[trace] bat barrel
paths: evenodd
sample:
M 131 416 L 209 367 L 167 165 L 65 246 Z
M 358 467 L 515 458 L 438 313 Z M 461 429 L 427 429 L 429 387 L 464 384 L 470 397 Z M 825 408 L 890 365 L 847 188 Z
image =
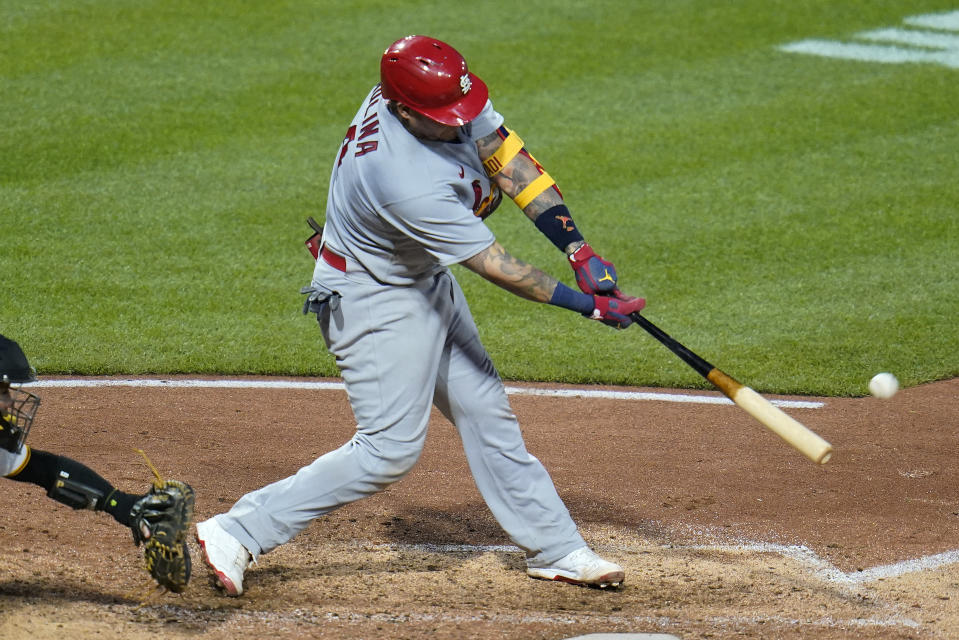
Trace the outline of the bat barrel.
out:
M 709 381 L 740 407 L 816 464 L 824 464 L 832 457 L 832 446 L 821 437 L 775 406 L 756 392 L 712 365 L 671 337 L 638 312 L 630 315 L 633 321 L 638 324 Z

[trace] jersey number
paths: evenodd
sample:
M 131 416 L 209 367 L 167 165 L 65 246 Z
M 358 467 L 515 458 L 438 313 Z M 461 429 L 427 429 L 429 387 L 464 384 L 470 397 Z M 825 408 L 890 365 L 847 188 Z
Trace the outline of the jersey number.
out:
M 357 128 L 355 124 L 349 128 L 347 132 L 338 158 L 337 167 L 339 167 L 342 163 L 343 159 L 347 152 L 350 143 L 354 140 Z
M 339 156 L 337 167 L 341 165 L 350 143 L 355 139 L 357 140 L 357 148 L 355 156 L 359 157 L 376 150 L 378 146 L 378 140 L 363 140 L 374 134 L 378 133 L 378 118 L 376 113 L 374 113 L 363 122 L 359 137 L 356 138 L 357 129 L 357 125 L 352 125 L 348 130 L 342 147 Z

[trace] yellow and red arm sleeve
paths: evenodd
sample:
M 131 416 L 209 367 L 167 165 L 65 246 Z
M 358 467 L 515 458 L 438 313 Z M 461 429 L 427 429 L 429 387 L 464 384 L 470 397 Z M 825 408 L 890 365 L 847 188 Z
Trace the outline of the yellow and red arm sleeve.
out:
M 562 198 L 562 195 L 551 176 L 544 170 L 542 166 L 525 148 L 523 140 L 513 131 L 502 125 L 497 132 L 503 141 L 497 150 L 483 162 L 484 168 L 488 176 L 493 178 L 504 169 L 518 155 L 523 155 L 531 161 L 541 175 L 535 179 L 517 194 L 511 197 L 520 209 L 524 209 L 538 196 L 549 188 L 554 188 Z

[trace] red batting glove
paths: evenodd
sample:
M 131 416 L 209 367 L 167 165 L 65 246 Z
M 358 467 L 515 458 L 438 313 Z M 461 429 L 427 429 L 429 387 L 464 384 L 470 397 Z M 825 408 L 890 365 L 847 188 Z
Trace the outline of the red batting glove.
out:
M 625 329 L 633 323 L 630 314 L 640 312 L 645 306 L 646 302 L 645 298 L 626 296 L 620 295 L 616 297 L 594 295 L 594 310 L 590 318 L 600 321 L 609 326 L 619 329 Z
M 596 254 L 587 242 L 568 256 L 578 285 L 583 292 L 592 295 L 598 294 L 607 295 L 615 291 L 617 282 L 617 274 L 614 265 Z

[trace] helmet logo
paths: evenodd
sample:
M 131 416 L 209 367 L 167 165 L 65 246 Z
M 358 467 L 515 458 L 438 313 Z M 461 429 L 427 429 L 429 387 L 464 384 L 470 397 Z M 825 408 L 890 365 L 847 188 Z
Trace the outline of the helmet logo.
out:
M 468 94 L 471 88 L 472 84 L 471 80 L 468 74 L 465 74 L 460 77 L 460 87 L 464 95 Z

